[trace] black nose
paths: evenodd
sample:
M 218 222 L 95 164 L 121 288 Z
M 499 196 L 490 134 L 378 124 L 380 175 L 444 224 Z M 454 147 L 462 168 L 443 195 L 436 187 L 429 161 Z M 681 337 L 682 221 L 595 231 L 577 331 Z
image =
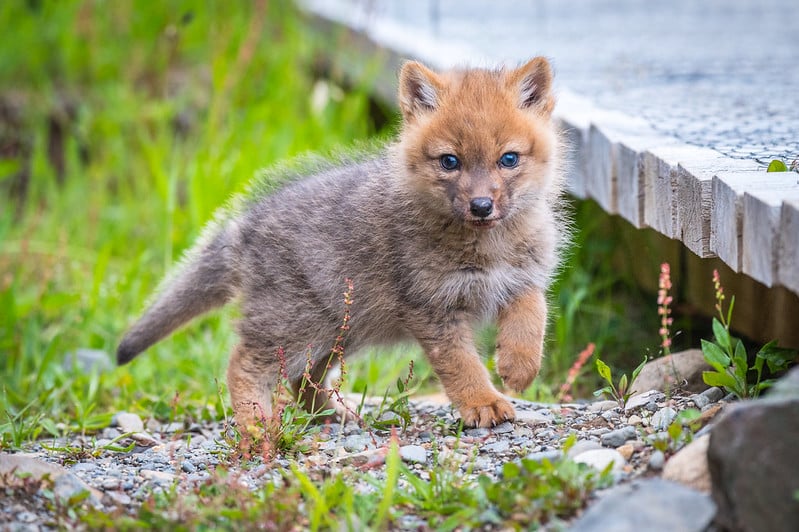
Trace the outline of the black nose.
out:
M 488 216 L 492 213 L 493 209 L 493 200 L 488 197 L 479 197 L 471 200 L 470 203 L 470 211 L 473 215 L 477 217 L 484 218 Z

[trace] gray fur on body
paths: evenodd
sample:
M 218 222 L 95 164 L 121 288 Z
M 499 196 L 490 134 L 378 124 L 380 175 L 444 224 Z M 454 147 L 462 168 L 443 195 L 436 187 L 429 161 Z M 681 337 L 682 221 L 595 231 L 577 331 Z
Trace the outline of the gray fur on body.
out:
M 499 225 L 489 231 L 466 226 L 403 181 L 406 172 L 397 149 L 393 144 L 365 161 L 352 161 L 287 184 L 272 193 L 247 198 L 241 210 L 222 217 L 164 285 L 151 306 L 125 336 L 117 352 L 119 364 L 126 362 L 196 316 L 238 297 L 243 311 L 238 331 L 247 350 L 258 353 L 263 365 L 273 365 L 277 348 L 285 350 L 290 379 L 302 374 L 309 346 L 315 363 L 328 354 L 342 321 L 347 278 L 351 279 L 354 287 L 347 347 L 349 353 L 367 345 L 419 338 L 419 331 L 431 331 L 457 316 L 478 322 L 495 318 L 500 307 L 531 285 L 545 290 L 557 265 L 558 249 L 566 235 L 559 211 L 559 185 L 513 200 L 513 209 Z

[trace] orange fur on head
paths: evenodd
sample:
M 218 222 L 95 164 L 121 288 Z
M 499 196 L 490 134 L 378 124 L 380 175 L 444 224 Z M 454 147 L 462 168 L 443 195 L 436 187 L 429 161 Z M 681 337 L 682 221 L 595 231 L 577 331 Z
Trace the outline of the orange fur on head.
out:
M 399 84 L 399 99 L 404 121 L 400 147 L 411 185 L 427 196 L 428 207 L 434 212 L 468 222 L 474 219 L 469 207 L 470 201 L 476 198 L 491 198 L 494 208 L 490 220 L 500 220 L 513 212 L 516 198 L 534 189 L 541 191 L 547 188 L 552 174 L 551 164 L 556 141 L 551 122 L 554 99 L 551 91 L 552 75 L 548 62 L 543 58 L 535 58 L 519 68 L 511 70 L 459 70 L 438 74 L 415 62 L 406 63 L 401 70 Z M 457 157 L 460 165 L 456 172 L 442 168 L 440 158 L 448 153 Z M 519 162 L 514 168 L 506 168 L 498 163 L 502 155 L 510 152 L 518 154 Z

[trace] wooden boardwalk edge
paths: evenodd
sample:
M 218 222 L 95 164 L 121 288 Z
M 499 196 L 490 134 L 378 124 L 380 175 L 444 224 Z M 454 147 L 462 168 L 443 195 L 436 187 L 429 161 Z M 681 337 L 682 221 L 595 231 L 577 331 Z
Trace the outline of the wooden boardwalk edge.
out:
M 688 249 L 701 258 L 718 257 L 735 272 L 740 272 L 769 287 L 780 285 L 799 295 L 799 176 L 795 172 L 769 173 L 755 161 L 728 158 L 711 149 L 687 145 L 674 138 L 661 135 L 641 119 L 596 108 L 579 96 L 563 90 L 555 112 L 571 148 L 571 165 L 567 181 L 570 193 L 577 197 L 594 199 L 607 212 L 619 215 L 638 228 L 649 227 L 670 238 L 681 241 Z

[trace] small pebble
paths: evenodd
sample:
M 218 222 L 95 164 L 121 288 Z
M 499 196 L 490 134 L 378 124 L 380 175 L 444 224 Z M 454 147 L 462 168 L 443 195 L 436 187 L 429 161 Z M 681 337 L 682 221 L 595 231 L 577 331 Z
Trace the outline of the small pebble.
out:
M 411 463 L 425 463 L 427 459 L 426 449 L 419 445 L 404 445 L 399 448 L 400 455 L 403 461 Z
M 635 449 L 632 444 L 625 444 L 616 448 L 616 450 L 623 456 L 626 461 L 629 461 L 633 454 Z
M 181 468 L 184 472 L 188 473 L 192 473 L 196 472 L 196 466 L 189 460 L 183 460 L 181 463 Z
M 473 428 L 465 430 L 464 433 L 467 436 L 475 438 L 484 438 L 489 436 L 490 432 L 488 428 L 484 428 L 480 427 L 481 428 Z
M 607 400 L 603 401 L 599 401 L 592 403 L 588 406 L 588 412 L 603 412 L 617 408 L 619 405 L 618 401 Z
M 689 399 L 694 402 L 697 408 L 701 409 L 710 404 L 710 400 L 706 396 L 699 394 L 693 394 Z
M 506 421 L 496 426 L 491 429 L 494 434 L 504 434 L 508 433 L 513 432 L 514 428 L 512 423 Z
M 600 471 L 604 470 L 611 462 L 613 463 L 612 470 L 617 473 L 620 473 L 627 462 L 621 454 L 616 449 L 606 449 L 598 449 L 586 451 L 575 457 L 574 461 L 580 463 L 584 463 Z
M 708 399 L 709 403 L 714 403 L 720 401 L 724 397 L 724 393 L 722 389 L 717 387 L 712 387 L 699 394 Z
M 652 427 L 657 430 L 666 430 L 671 423 L 673 422 L 677 415 L 677 411 L 670 407 L 664 407 L 656 412 L 652 417 L 651 422 Z
M 510 443 L 506 440 L 501 440 L 499 441 L 490 443 L 485 445 L 481 447 L 481 451 L 483 452 L 501 454 L 507 452 L 510 447 Z
M 656 470 L 661 470 L 665 463 L 665 457 L 662 451 L 658 450 L 654 450 L 649 459 L 649 468 Z
M 636 438 L 636 431 L 634 427 L 626 426 L 619 429 L 601 435 L 600 440 L 603 446 L 616 448 L 624 444 L 627 440 Z
M 534 461 L 538 461 L 549 460 L 550 462 L 554 462 L 558 460 L 562 457 L 562 452 L 559 450 L 549 450 L 545 451 L 534 452 L 529 454 L 524 458 Z

